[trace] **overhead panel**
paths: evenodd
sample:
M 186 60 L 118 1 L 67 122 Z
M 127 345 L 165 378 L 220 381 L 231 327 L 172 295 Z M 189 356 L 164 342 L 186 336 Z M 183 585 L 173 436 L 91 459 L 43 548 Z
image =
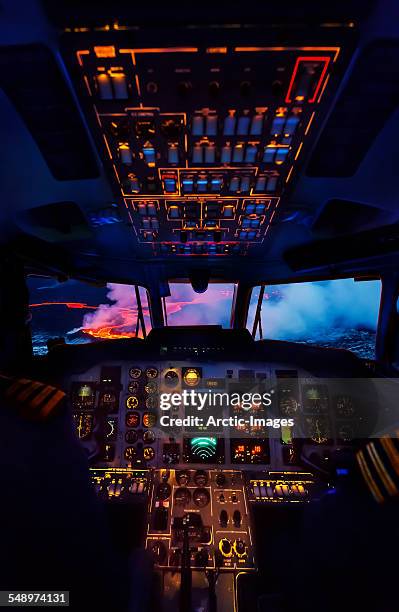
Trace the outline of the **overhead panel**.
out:
M 289 182 L 293 177 L 306 138 L 312 129 L 320 100 L 327 86 L 340 50 L 335 47 L 199 47 L 131 48 L 126 46 L 94 44 L 75 53 L 87 94 L 92 102 L 121 204 L 126 207 L 136 239 L 149 252 L 157 256 L 194 255 L 244 255 L 255 251 L 267 238 L 268 230 Z

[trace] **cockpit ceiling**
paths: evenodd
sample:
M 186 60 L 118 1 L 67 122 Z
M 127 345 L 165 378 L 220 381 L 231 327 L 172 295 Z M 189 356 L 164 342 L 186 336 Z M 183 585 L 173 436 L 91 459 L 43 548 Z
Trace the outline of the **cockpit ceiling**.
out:
M 101 133 L 104 156 L 121 205 L 131 222 L 132 238 L 142 246 L 145 256 L 226 255 L 256 254 L 267 237 L 270 225 L 306 150 L 308 138 L 320 119 L 320 102 L 331 85 L 340 51 L 340 47 L 194 46 L 154 48 L 132 48 L 118 44 L 117 37 L 113 44 L 95 44 L 76 50 L 76 60 L 84 88 L 81 94 L 87 98 L 96 118 L 95 129 Z M 112 222 L 107 218 L 98 218 L 97 224 Z

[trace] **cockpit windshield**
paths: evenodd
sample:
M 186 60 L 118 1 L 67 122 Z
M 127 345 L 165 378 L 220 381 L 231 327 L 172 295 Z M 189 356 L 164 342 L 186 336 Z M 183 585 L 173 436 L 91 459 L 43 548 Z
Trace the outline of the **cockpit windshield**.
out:
M 165 299 L 167 318 L 167 322 L 169 326 L 196 325 L 220 325 L 225 328 L 230 327 L 232 304 L 233 304 L 234 284 L 230 283 L 215 283 L 209 284 L 207 290 L 203 293 L 199 294 L 194 291 L 189 283 L 169 283 L 170 296 Z

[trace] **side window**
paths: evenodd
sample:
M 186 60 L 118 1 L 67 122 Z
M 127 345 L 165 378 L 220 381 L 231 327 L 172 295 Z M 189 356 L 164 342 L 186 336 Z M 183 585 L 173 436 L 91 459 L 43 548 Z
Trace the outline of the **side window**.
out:
M 326 281 L 264 286 L 255 287 L 252 292 L 247 322 L 247 327 L 252 334 L 254 330 L 256 339 L 264 338 L 291 341 L 327 347 L 345 348 L 362 358 L 373 359 L 375 355 L 375 343 L 380 299 L 381 281 L 366 281 L 356 282 L 352 279 L 338 279 Z
M 98 340 L 137 337 L 141 337 L 151 329 L 151 323 L 146 290 L 142 287 L 123 285 L 111 283 L 104 287 L 95 287 L 79 281 L 71 280 L 61 283 L 51 278 L 35 276 L 28 276 L 27 281 L 30 298 L 31 326 L 34 355 L 44 355 L 47 351 L 47 343 L 55 338 L 63 338 L 65 342 L 71 344 L 92 342 Z

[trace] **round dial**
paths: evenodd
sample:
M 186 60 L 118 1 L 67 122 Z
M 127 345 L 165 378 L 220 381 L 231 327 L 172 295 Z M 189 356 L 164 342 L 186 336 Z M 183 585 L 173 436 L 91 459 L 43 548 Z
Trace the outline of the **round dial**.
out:
M 194 504 L 198 507 L 202 508 L 208 505 L 209 501 L 210 501 L 210 497 L 209 493 L 207 489 L 200 487 L 202 488 L 197 488 L 193 493 L 193 498 Z
M 126 398 L 126 405 L 127 409 L 134 409 L 138 407 L 138 399 L 136 396 L 132 395 Z
M 133 443 L 137 442 L 138 436 L 137 432 L 133 429 L 132 430 L 128 430 L 125 434 L 125 441 L 130 444 L 135 444 Z
M 129 393 L 134 394 L 138 391 L 139 387 L 139 383 L 137 381 L 133 381 L 129 383 L 128 388 Z
M 152 409 L 156 409 L 158 405 L 158 396 L 156 395 L 152 395 L 147 398 L 145 402 L 147 408 Z
M 157 418 L 156 414 L 148 412 L 147 412 L 143 414 L 143 426 L 149 428 L 154 427 L 156 423 L 157 419 Z
M 155 433 L 151 430 L 150 429 L 143 432 L 143 441 L 148 444 L 152 444 L 155 440 Z
M 234 541 L 233 546 L 233 550 L 236 556 L 240 558 L 246 556 L 247 552 L 247 548 L 244 541 L 240 539 L 238 539 Z
M 197 470 L 194 476 L 194 480 L 195 484 L 201 487 L 205 486 L 208 482 L 208 478 L 207 473 L 203 470 Z
M 132 446 L 127 446 L 125 449 L 124 453 L 124 457 L 126 461 L 133 461 L 136 455 L 136 449 Z
M 176 473 L 176 481 L 178 485 L 183 486 L 187 485 L 190 481 L 190 476 L 188 471 L 184 470 L 177 472 Z
M 185 507 L 190 503 L 191 499 L 191 495 L 190 491 L 186 488 L 185 487 L 181 487 L 177 489 L 176 490 L 174 496 L 174 500 L 177 505 Z
M 158 388 L 158 384 L 154 381 L 150 380 L 145 386 L 145 389 L 146 393 L 150 395 L 157 392 Z
M 150 461 L 154 458 L 155 454 L 155 452 L 153 448 L 149 446 L 145 446 L 143 449 L 143 457 L 145 461 Z
M 129 374 L 132 379 L 138 379 L 140 378 L 142 374 L 142 370 L 138 367 L 136 366 L 130 367 Z
M 146 375 L 148 379 L 153 379 L 157 377 L 158 376 L 158 372 L 157 368 L 153 367 L 148 367 L 146 370 Z
M 165 385 L 169 387 L 174 387 L 178 384 L 179 380 L 179 376 L 175 370 L 170 370 L 165 373 L 164 378 Z
M 127 427 L 134 428 L 138 427 L 140 421 L 140 417 L 138 413 L 136 412 L 128 412 L 125 418 L 125 422 Z

